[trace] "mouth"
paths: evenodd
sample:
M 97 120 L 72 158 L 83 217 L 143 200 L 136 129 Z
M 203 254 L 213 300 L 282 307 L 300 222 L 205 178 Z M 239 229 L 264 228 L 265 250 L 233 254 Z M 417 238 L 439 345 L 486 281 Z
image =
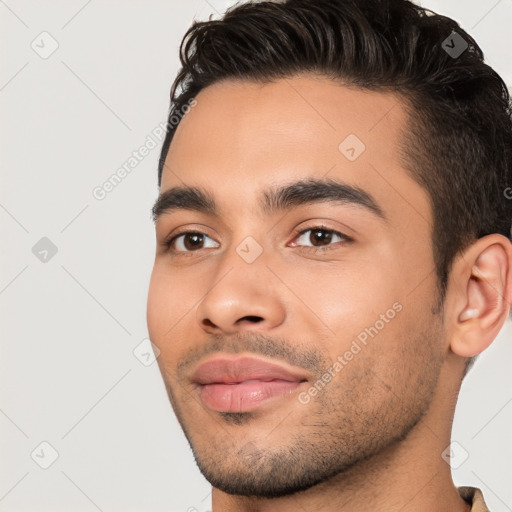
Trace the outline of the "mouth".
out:
M 199 395 L 202 402 L 209 409 L 220 412 L 244 412 L 253 410 L 272 400 L 289 396 L 309 380 L 303 371 L 252 357 L 230 357 L 224 356 L 211 359 L 200 365 L 194 373 L 192 377 L 193 382 L 199 387 Z

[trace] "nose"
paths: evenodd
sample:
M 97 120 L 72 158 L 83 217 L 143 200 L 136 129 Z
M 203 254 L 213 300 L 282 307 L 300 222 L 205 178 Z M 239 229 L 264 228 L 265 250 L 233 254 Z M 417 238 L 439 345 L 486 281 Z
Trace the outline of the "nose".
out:
M 256 330 L 267 330 L 277 327 L 284 322 L 286 314 L 283 302 L 280 298 L 279 281 L 263 262 L 248 264 L 243 261 L 236 261 L 239 255 L 235 254 L 235 258 L 230 258 L 231 264 L 223 266 L 223 272 L 217 274 L 216 278 L 197 307 L 196 316 L 201 328 L 210 334 L 233 334 L 245 329 Z

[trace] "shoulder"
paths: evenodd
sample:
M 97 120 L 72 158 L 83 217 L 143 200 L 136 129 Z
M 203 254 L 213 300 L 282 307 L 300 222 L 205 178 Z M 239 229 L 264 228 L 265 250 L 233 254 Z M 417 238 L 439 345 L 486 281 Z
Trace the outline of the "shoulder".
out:
M 472 487 L 466 486 L 458 487 L 458 490 L 461 497 L 470 504 L 472 505 L 471 512 L 490 512 L 484 500 L 483 495 L 480 489 Z

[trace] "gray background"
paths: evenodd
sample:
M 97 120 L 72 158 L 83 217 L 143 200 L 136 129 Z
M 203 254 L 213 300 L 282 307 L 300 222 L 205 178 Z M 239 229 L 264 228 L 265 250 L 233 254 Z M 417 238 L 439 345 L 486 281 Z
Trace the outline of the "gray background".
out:
M 202 511 L 210 508 L 210 487 L 197 470 L 190 449 L 172 413 L 156 364 L 147 360 L 146 296 L 154 254 L 154 233 L 149 211 L 157 195 L 156 170 L 160 142 L 102 201 L 93 197 L 93 189 L 103 184 L 166 118 L 170 86 L 178 67 L 178 44 L 193 18 L 217 17 L 232 1 L 134 1 L 64 0 L 56 1 L 0 0 L 2 64 L 0 69 L 1 155 L 0 225 L 3 242 L 0 282 L 2 339 L 0 367 L 0 424 L 1 436 L 0 511 Z M 512 414 L 511 331 L 510 323 L 477 363 L 463 385 L 454 425 L 454 478 L 456 483 L 481 487 L 492 512 L 512 510 Z M 511 52 L 512 1 L 431 0 L 424 5 L 455 18 L 478 40 L 489 60 L 510 86 L 512 82 Z

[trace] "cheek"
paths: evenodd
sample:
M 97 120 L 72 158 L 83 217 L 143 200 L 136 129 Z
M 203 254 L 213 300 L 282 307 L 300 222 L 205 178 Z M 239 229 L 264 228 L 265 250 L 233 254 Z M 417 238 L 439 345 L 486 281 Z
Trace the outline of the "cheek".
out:
M 198 300 L 193 291 L 193 286 L 183 286 L 182 280 L 160 269 L 158 264 L 156 264 L 151 276 L 149 287 L 147 305 L 147 325 L 151 341 L 159 348 L 163 356 L 168 352 L 178 346 L 177 340 L 182 339 L 186 336 L 186 323 L 191 321 L 187 316 L 194 314 L 193 304 Z
M 398 305 L 393 305 L 402 301 L 401 281 L 390 264 L 383 268 L 374 262 L 360 262 L 349 266 L 342 266 L 324 274 L 316 272 L 315 278 L 304 282 L 302 289 L 307 290 L 306 300 L 315 314 L 330 328 L 332 336 L 337 340 L 349 341 L 355 337 L 361 332 L 377 323 L 377 327 L 382 328 L 382 322 L 387 324 L 395 318 Z M 385 315 L 383 320 L 380 315 Z
M 162 325 L 165 319 L 164 313 L 166 309 L 165 299 L 166 297 L 167 284 L 165 279 L 159 273 L 155 265 L 152 273 L 149 286 L 147 304 L 147 320 L 148 328 L 151 340 L 155 343 L 157 342 L 161 335 Z

